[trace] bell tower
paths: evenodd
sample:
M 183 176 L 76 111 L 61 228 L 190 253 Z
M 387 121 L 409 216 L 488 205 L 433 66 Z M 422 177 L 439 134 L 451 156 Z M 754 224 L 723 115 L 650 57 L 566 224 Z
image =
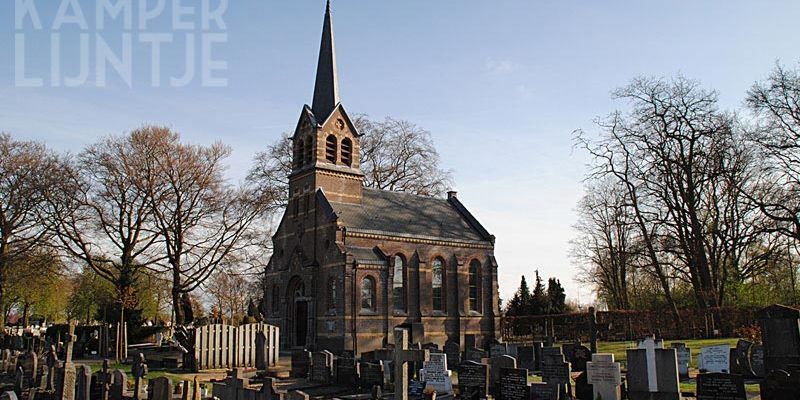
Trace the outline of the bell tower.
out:
M 361 203 L 362 194 L 363 174 L 360 169 L 359 144 L 359 134 L 340 101 L 335 46 L 330 5 L 328 0 L 324 20 L 312 106 L 304 106 L 293 137 L 293 155 L 292 172 L 290 176 L 290 207 L 295 207 L 296 213 L 301 211 L 304 202 L 307 208 L 311 198 L 320 188 L 329 201 L 344 203 Z

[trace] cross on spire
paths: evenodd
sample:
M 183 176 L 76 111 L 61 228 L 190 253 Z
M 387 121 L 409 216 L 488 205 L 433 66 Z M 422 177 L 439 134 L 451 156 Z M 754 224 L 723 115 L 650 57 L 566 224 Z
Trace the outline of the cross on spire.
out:
M 322 35 L 313 100 L 312 105 L 312 109 L 317 121 L 323 121 L 330 115 L 334 108 L 339 102 L 339 95 L 337 69 L 335 46 L 330 5 L 330 0 L 327 1 Z

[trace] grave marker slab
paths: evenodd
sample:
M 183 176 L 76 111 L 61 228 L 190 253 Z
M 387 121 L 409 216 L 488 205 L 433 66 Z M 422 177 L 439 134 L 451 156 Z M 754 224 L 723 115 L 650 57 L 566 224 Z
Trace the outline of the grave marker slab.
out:
M 311 363 L 311 354 L 309 351 L 302 349 L 292 350 L 291 363 L 291 367 L 290 376 L 296 378 L 308 378 L 309 370 Z
M 762 340 L 764 348 L 765 370 L 768 374 L 771 370 L 786 369 L 788 365 L 800 365 L 800 322 L 800 310 L 780 305 L 774 305 L 760 310 L 757 314 L 761 328 Z
M 738 375 L 723 373 L 706 373 L 697 375 L 697 400 L 747 400 L 743 377 Z
M 751 351 L 750 358 L 751 356 L 750 362 L 755 376 L 762 378 L 766 376 L 766 373 L 764 361 L 764 349 L 762 345 L 754 345 Z
M 429 360 L 424 362 L 425 380 L 426 384 L 425 388 L 436 391 L 439 394 L 453 394 L 452 380 L 448 367 L 446 354 L 440 353 L 431 353 Z
M 313 382 L 322 383 L 329 383 L 332 381 L 333 371 L 333 355 L 330 351 L 324 350 L 324 351 L 312 353 L 311 370 L 310 380 Z
M 677 355 L 675 349 L 664 349 L 651 347 L 644 349 L 627 349 L 627 386 L 630 397 L 633 400 L 640 398 L 648 399 L 657 393 L 659 399 L 680 399 L 679 384 L 679 377 L 677 363 Z
M 698 368 L 707 372 L 714 373 L 729 372 L 730 368 L 730 347 L 727 345 L 719 345 L 717 346 L 711 346 L 702 348 L 698 357 Z
M 465 361 L 459 365 L 458 384 L 462 396 L 466 399 L 481 399 L 488 397 L 489 379 L 489 366 L 475 361 Z
M 340 385 L 355 385 L 358 381 L 358 366 L 355 359 L 351 358 L 340 357 L 334 360 L 334 368 L 336 383 Z
M 518 363 L 520 368 L 524 368 L 530 370 L 535 370 L 535 361 L 534 348 L 531 346 L 520 346 L 517 351 L 518 357 Z
M 542 382 L 536 382 L 530 384 L 529 391 L 530 395 L 529 400 L 559 400 L 559 394 L 558 387 L 559 386 Z
M 689 368 L 691 361 L 691 349 L 687 347 L 684 343 L 675 342 L 677 343 L 672 343 L 671 347 L 675 349 L 677 354 L 677 360 L 678 364 L 679 374 L 682 379 L 688 379 L 689 375 Z
M 500 384 L 501 372 L 502 368 L 517 368 L 516 359 L 510 356 L 506 355 L 501 355 L 499 356 L 490 358 L 489 364 L 490 366 L 490 389 L 495 388 Z
M 385 387 L 387 383 L 385 379 L 384 368 L 381 363 L 374 363 L 362 361 L 359 362 L 360 378 L 361 385 L 365 387 L 371 387 L 376 386 Z
M 448 365 L 455 366 L 459 365 L 461 362 L 461 357 L 460 346 L 458 342 L 449 340 L 445 344 L 443 348 L 445 355 L 446 353 Z
M 149 384 L 152 397 L 148 397 L 148 400 L 172 400 L 172 381 L 167 377 L 163 376 L 149 380 Z
M 500 368 L 500 400 L 529 400 L 528 377 L 528 373 L 527 369 L 509 368 Z

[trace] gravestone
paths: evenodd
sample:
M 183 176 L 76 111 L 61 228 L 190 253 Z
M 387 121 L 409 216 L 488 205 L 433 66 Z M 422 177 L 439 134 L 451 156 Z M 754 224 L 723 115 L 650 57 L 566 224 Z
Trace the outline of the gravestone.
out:
M 455 366 L 459 365 L 461 362 L 461 357 L 460 346 L 458 342 L 450 340 L 448 340 L 445 344 L 443 348 L 445 355 L 446 353 L 448 365 Z
M 535 363 L 534 348 L 531 346 L 519 346 L 517 351 L 518 357 L 518 364 L 520 368 L 524 368 L 530 370 L 535 370 Z
M 491 344 L 490 349 L 490 357 L 497 357 L 503 355 L 508 355 L 508 345 L 505 343 L 498 343 L 500 342 Z
M 124 395 L 126 390 L 127 380 L 126 374 L 122 371 L 117 369 L 113 371 L 112 375 L 113 375 L 110 393 L 110 400 L 123 400 Z
M 385 381 L 384 366 L 380 363 L 374 363 L 362 361 L 359 361 L 360 379 L 361 386 L 370 388 L 374 386 L 386 387 L 388 382 Z
M 59 362 L 55 345 L 51 345 L 49 350 L 45 356 L 45 361 L 47 370 L 46 379 L 46 383 L 45 390 L 49 392 L 55 390 L 55 374 L 56 368 Z
M 592 355 L 592 361 L 587 363 L 587 382 L 592 385 L 593 394 L 592 399 L 600 397 L 605 400 L 618 400 L 622 397 L 620 388 L 621 382 L 621 372 L 620 363 L 614 361 L 614 354 L 605 354 L 597 353 Z
M 38 370 L 38 354 L 32 350 L 25 353 L 23 357 L 22 364 L 24 372 L 24 387 L 28 388 L 36 386 L 36 382 Z
M 437 394 L 453 394 L 452 380 L 448 366 L 446 354 L 440 353 L 431 353 L 429 356 L 429 360 L 424 362 L 424 380 L 426 384 L 425 388 L 437 392 Z
M 339 357 L 334 360 L 334 366 L 336 383 L 339 385 L 355 385 L 358 381 L 358 367 L 355 359 L 347 357 Z
M 648 399 L 657 394 L 659 399 L 668 400 L 680 400 L 679 381 L 679 376 L 677 364 L 677 355 L 675 349 L 658 348 L 659 344 L 653 340 L 645 340 L 645 348 L 627 350 L 627 386 L 629 395 L 632 400 L 643 398 Z
M 109 370 L 109 360 L 104 358 L 101 371 L 97 373 L 98 382 L 100 389 L 100 400 L 108 400 L 111 387 L 113 382 L 112 378 L 112 374 Z
M 264 371 L 268 369 L 268 350 L 266 345 L 267 339 L 265 332 L 263 330 L 256 333 L 255 340 L 255 347 L 256 351 L 255 356 L 255 365 L 256 369 Z
M 697 375 L 697 400 L 747 400 L 744 384 L 744 380 L 741 375 L 737 375 L 725 373 L 706 373 Z
M 698 369 L 712 373 L 729 372 L 730 368 L 730 347 L 727 345 L 716 345 L 702 348 L 698 357 Z
M 459 365 L 458 384 L 462 398 L 473 400 L 486 398 L 488 396 L 489 380 L 489 369 L 488 365 L 473 361 L 465 361 Z
M 488 357 L 485 351 L 481 349 L 474 347 L 468 347 L 465 351 L 465 358 L 470 361 L 481 362 L 482 359 Z
M 142 381 L 148 373 L 148 367 L 145 358 L 144 354 L 140 353 L 134 358 L 132 369 L 132 373 L 134 377 L 134 385 L 133 400 L 139 400 L 141 397 L 142 385 Z
M 528 385 L 528 373 L 527 369 L 509 368 L 502 367 L 504 368 L 500 368 L 500 400 L 528 400 L 529 396 Z
M 790 365 L 800 365 L 800 322 L 800 310 L 780 305 L 774 305 L 760 310 L 757 314 L 761 329 L 762 340 L 764 348 L 764 363 L 766 372 L 779 369 L 785 369 Z
M 423 396 L 425 391 L 426 386 L 426 382 L 417 380 L 411 380 L 409 383 L 409 395 L 412 397 L 416 397 L 418 398 Z
M 593 393 L 593 385 L 588 382 L 588 375 L 586 371 L 579 374 L 575 379 L 575 398 L 579 400 L 594 400 Z
M 90 400 L 91 394 L 91 370 L 88 366 L 82 365 L 77 366 L 76 385 L 76 391 L 75 400 Z
M 760 382 L 760 392 L 761 400 L 795 400 L 800 399 L 800 378 L 797 377 L 784 370 L 773 370 L 768 373 L 765 379 Z
M 681 379 L 689 379 L 689 368 L 691 361 L 691 348 L 686 347 L 685 343 L 675 342 L 677 343 L 672 343 L 671 347 L 675 349 L 677 354 L 677 358 L 679 374 Z
M 148 400 L 172 400 L 172 380 L 164 376 L 148 380 L 149 382 L 150 392 L 152 397 L 148 396 Z
M 736 371 L 744 375 L 750 377 L 755 376 L 751 363 L 751 354 L 753 343 L 744 339 L 739 339 L 735 348 L 735 358 L 731 359 L 732 366 L 730 372 L 732 373 Z M 735 362 L 737 370 L 733 369 L 733 363 Z
M 329 351 L 326 350 L 312 353 L 311 372 L 310 381 L 318 383 L 329 383 L 332 381 L 333 371 L 333 354 Z
M 535 371 L 539 371 L 541 367 L 542 352 L 543 344 L 542 342 L 535 342 L 533 343 L 534 355 L 534 369 Z
M 311 353 L 304 349 L 297 349 L 292 351 L 290 376 L 294 378 L 308 378 L 309 372 L 309 368 L 311 364 Z
M 550 384 L 543 382 L 536 382 L 530 384 L 529 389 L 529 400 L 550 400 L 559 399 L 559 395 L 558 386 Z
M 496 389 L 500 383 L 500 375 L 501 369 L 506 368 L 517 368 L 516 359 L 510 356 L 506 355 L 502 355 L 495 357 L 491 357 L 489 361 L 490 371 L 490 391 L 497 393 Z
M 764 349 L 762 345 L 754 345 L 751 350 L 750 359 L 750 363 L 755 376 L 762 378 L 766 376 L 766 373 L 764 361 Z
M 543 381 L 553 384 L 565 385 L 570 383 L 571 365 L 562 359 L 560 360 L 553 356 L 548 356 L 542 366 L 542 370 L 541 372 Z
M 74 333 L 75 331 L 75 326 L 74 322 L 70 322 L 69 329 L 65 341 L 66 345 L 65 354 L 65 360 L 59 376 L 59 384 L 56 391 L 58 400 L 75 400 L 76 373 L 76 369 L 72 359 L 74 344 L 77 338 Z
M 429 350 L 408 349 L 408 339 L 409 333 L 407 329 L 401 328 L 395 328 L 394 332 L 395 342 L 394 361 L 393 359 L 394 369 L 394 382 L 395 400 L 408 400 L 408 383 L 409 379 L 407 365 L 408 362 L 423 362 L 429 360 Z
M 572 353 L 572 357 L 573 358 L 566 360 L 570 362 L 573 371 L 577 371 L 582 372 L 586 370 L 586 363 L 590 361 L 592 354 L 590 349 L 585 346 L 581 345 L 574 348 Z

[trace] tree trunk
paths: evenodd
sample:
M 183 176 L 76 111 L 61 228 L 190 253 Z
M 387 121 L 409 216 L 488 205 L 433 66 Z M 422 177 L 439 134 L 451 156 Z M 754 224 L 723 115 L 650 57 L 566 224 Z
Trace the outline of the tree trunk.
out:
M 185 313 L 183 308 L 183 304 L 180 291 L 173 287 L 172 291 L 171 291 L 175 321 L 175 325 L 179 326 L 185 324 Z

